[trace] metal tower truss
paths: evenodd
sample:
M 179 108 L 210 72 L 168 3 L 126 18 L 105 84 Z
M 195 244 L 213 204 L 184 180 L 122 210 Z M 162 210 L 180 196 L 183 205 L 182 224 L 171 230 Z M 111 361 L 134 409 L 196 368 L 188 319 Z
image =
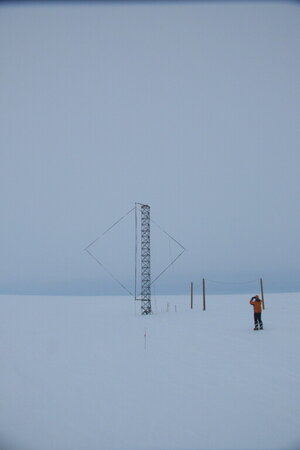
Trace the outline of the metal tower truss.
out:
M 142 315 L 152 314 L 151 303 L 151 260 L 150 237 L 150 207 L 147 205 L 141 205 L 141 309 Z
M 185 250 L 185 248 L 150 218 L 150 206 L 145 204 L 136 203 L 134 208 L 129 211 L 89 244 L 84 250 L 107 272 L 109 276 L 123 288 L 129 295 L 134 297 L 135 300 L 141 301 L 141 315 L 147 315 L 152 314 L 151 299 L 151 285 L 157 281 L 175 262 L 182 254 Z M 135 210 L 135 282 L 134 280 L 135 287 L 134 294 L 107 268 L 94 252 L 94 244 L 113 229 L 117 225 L 126 217 L 132 213 Z M 154 223 L 168 238 L 175 242 L 180 249 L 180 251 L 174 259 L 151 281 L 151 257 L 150 234 L 150 222 Z M 141 287 L 139 295 L 137 295 L 137 286 L 138 278 L 140 279 Z M 140 213 L 140 228 L 138 225 L 138 210 Z M 139 262 L 138 252 L 140 255 L 140 260 Z M 138 269 L 138 264 L 140 268 L 140 272 Z M 138 250 L 140 247 L 140 253 Z

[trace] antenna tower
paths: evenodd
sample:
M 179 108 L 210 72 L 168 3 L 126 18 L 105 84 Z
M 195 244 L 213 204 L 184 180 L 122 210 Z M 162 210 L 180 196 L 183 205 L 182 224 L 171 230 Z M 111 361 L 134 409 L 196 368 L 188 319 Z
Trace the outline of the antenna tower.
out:
M 145 204 L 135 203 L 135 207 L 129 211 L 89 244 L 84 250 L 106 271 L 111 278 L 115 281 L 131 296 L 136 300 L 141 301 L 141 314 L 144 315 L 152 314 L 151 301 L 151 285 L 159 279 L 175 262 L 183 253 L 185 249 L 180 243 L 171 236 L 150 218 L 150 206 Z M 135 290 L 134 294 L 102 263 L 94 252 L 93 245 L 109 232 L 135 209 Z M 180 252 L 151 282 L 151 258 L 150 235 L 150 220 L 165 234 L 181 248 Z M 138 227 L 137 223 L 138 211 L 137 205 L 140 205 L 141 217 L 141 290 L 139 296 L 137 296 L 137 282 L 138 276 L 137 272 L 138 252 Z
M 147 315 L 152 313 L 151 304 L 151 260 L 150 237 L 150 206 L 142 204 L 141 207 L 141 309 L 142 315 Z

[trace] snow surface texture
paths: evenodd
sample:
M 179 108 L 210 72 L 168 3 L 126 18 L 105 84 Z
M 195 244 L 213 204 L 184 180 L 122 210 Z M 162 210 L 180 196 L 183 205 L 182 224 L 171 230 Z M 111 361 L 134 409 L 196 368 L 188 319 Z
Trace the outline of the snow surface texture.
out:
M 195 295 L 193 311 L 189 306 L 189 296 L 153 297 L 153 316 L 140 316 L 140 304 L 126 297 L 57 297 L 1 296 L 0 359 L 0 449 L 5 450 L 185 449 L 300 449 L 300 351 L 300 294 L 273 294 L 266 296 L 266 308 L 263 313 L 264 331 L 253 331 L 253 315 L 248 296 L 207 296 L 207 311 L 201 311 L 201 298 Z

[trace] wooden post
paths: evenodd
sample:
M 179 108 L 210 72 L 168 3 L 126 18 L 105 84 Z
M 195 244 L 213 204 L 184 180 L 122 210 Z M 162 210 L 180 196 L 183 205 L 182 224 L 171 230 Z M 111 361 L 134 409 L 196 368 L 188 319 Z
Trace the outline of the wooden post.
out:
M 205 281 L 204 277 L 202 281 L 202 285 L 203 301 L 203 311 L 207 310 L 206 309 L 206 305 L 205 290 Z
M 265 309 L 264 298 L 263 282 L 262 278 L 260 278 L 261 295 L 262 303 L 263 307 L 263 311 Z
M 193 309 L 193 282 L 191 282 L 190 292 L 191 294 L 191 309 Z

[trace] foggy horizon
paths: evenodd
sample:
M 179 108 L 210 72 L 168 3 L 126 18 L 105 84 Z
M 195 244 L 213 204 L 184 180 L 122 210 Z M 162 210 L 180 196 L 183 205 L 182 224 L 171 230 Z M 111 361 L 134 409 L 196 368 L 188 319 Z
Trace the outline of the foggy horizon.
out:
M 299 147 L 300 63 L 299 59 L 300 21 L 299 2 L 218 2 L 135 2 L 47 3 L 13 2 L 0 4 L 0 53 L 2 64 L 0 76 L 0 141 L 1 249 L 0 294 L 87 295 L 128 295 L 82 250 L 138 202 L 150 204 L 152 218 L 187 250 L 153 287 L 152 294 L 188 294 L 190 281 L 194 282 L 199 293 L 202 278 L 225 282 L 219 285 L 210 282 L 207 293 L 259 293 L 259 281 L 245 285 L 246 281 L 263 279 L 266 292 L 300 292 L 300 270 Z M 134 222 L 130 216 L 120 224 L 107 240 L 97 243 L 96 255 L 118 278 L 132 289 L 134 273 Z M 176 254 L 176 246 L 153 227 L 153 276 L 169 263 Z

